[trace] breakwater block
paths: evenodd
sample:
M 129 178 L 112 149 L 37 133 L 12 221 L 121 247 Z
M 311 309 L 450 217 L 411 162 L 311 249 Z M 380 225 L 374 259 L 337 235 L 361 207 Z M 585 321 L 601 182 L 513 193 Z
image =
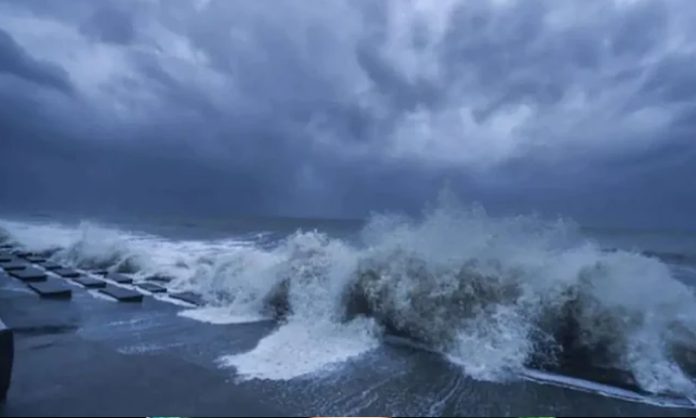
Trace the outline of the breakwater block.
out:
M 152 293 L 164 293 L 168 290 L 167 289 L 161 286 L 151 283 L 141 283 L 143 284 L 138 284 L 137 287 Z
M 50 261 L 43 261 L 45 262 L 35 263 L 44 269 L 52 271 L 64 268 L 61 265 Z
M 100 288 L 105 288 L 107 282 L 87 276 L 79 276 L 72 279 L 75 282 L 87 288 L 95 289 Z
M 9 272 L 24 269 L 28 267 L 28 264 L 18 260 L 11 260 L 13 261 L 5 262 L 0 262 L 0 268 L 3 268 L 4 270 Z
M 132 290 L 122 288 L 115 286 L 108 286 L 105 288 L 98 291 L 118 300 L 120 302 L 141 302 L 144 296 L 140 293 Z
M 15 258 L 12 254 L 8 253 L 0 252 L 0 262 L 7 263 L 5 262 L 9 262 L 15 260 Z
M 42 256 L 34 255 L 30 255 L 23 258 L 29 262 L 34 263 L 46 262 L 46 258 Z
M 54 273 L 62 277 L 69 278 L 74 278 L 80 276 L 79 272 L 73 269 L 67 268 L 59 268 L 61 269 L 57 269 L 53 270 Z
M 54 280 L 47 280 L 43 282 L 32 283 L 28 284 L 28 287 L 37 293 L 43 298 L 62 299 L 70 299 L 72 296 L 72 289 L 62 281 L 56 279 Z
M 95 270 L 91 271 L 91 273 L 97 275 L 106 277 L 109 273 L 107 270 L 98 269 L 99 270 Z
M 205 304 L 201 295 L 191 292 L 181 292 L 179 293 L 173 293 L 169 295 L 172 298 L 186 302 L 194 305 L 201 306 Z
M 172 278 L 165 276 L 157 275 L 153 275 L 155 276 L 150 276 L 145 279 L 148 281 L 164 283 L 168 283 L 172 281 Z
M 6 398 L 8 390 L 10 386 L 13 366 L 14 352 L 14 338 L 12 330 L 8 327 L 0 320 L 0 401 L 4 401 Z
M 119 273 L 112 273 L 107 276 L 108 279 L 120 284 L 130 284 L 134 283 L 132 278 Z
M 36 268 L 29 267 L 24 269 L 18 270 L 10 271 L 10 274 L 14 277 L 25 282 L 37 282 L 44 281 L 48 278 L 45 272 Z

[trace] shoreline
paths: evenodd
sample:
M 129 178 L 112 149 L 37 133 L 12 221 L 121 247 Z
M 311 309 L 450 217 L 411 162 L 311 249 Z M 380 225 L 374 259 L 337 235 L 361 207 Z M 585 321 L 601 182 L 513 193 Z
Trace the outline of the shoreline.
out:
M 65 279 L 73 292 L 70 300 L 42 299 L 20 281 L 0 272 L 0 318 L 13 328 L 15 337 L 15 356 L 14 373 L 6 403 L 0 407 L 0 416 L 52 415 L 56 416 L 155 415 L 166 416 L 370 415 L 379 416 L 414 415 L 539 415 L 596 414 L 682 416 L 694 416 L 694 410 L 658 407 L 523 380 L 504 383 L 479 382 L 466 378 L 460 369 L 436 354 L 414 348 L 385 344 L 368 355 L 346 362 L 327 372 L 288 381 L 242 380 L 235 378 L 234 369 L 219 368 L 218 359 L 224 355 L 240 354 L 254 349 L 260 340 L 274 332 L 277 323 L 270 321 L 243 324 L 213 325 L 180 316 L 178 312 L 191 308 L 171 304 L 146 295 L 141 303 L 118 303 Z

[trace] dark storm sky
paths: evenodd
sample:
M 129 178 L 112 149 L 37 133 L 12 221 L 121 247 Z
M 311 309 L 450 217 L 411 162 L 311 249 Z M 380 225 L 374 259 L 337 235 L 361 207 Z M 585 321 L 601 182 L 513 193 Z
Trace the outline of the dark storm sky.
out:
M 206 216 L 245 214 L 345 217 L 362 216 L 373 210 L 416 211 L 446 183 L 467 201 L 478 200 L 494 212 L 539 212 L 550 216 L 561 214 L 592 224 L 696 227 L 696 29 L 696 1 L 585 0 L 340 1 L 222 0 L 0 0 L 0 205 L 7 210 L 158 213 Z

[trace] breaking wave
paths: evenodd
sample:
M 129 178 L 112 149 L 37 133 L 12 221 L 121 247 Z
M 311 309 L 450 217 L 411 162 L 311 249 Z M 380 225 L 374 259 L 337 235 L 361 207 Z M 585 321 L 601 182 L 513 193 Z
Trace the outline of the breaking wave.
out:
M 562 221 L 549 223 L 529 216 L 494 218 L 479 207 L 464 207 L 444 199 L 418 219 L 384 215 L 374 216 L 360 234 L 360 244 L 350 243 L 316 231 L 299 231 L 279 241 L 273 248 L 259 247 L 252 240 L 174 241 L 154 236 L 83 224 L 76 228 L 53 225 L 34 225 L 6 222 L 0 223 L 12 239 L 35 251 L 48 251 L 55 260 L 84 268 L 103 267 L 133 272 L 139 277 L 155 274 L 172 276 L 172 287 L 199 292 L 215 310 L 242 317 L 274 317 L 280 319 L 281 326 L 250 352 L 221 359 L 222 363 L 236 367 L 241 375 L 253 378 L 288 379 L 312 373 L 370 350 L 386 335 L 399 335 L 446 356 L 472 378 L 498 381 L 512 378 L 529 368 L 578 373 L 589 370 L 610 371 L 620 383 L 649 393 L 696 395 L 696 298 L 691 289 L 671 276 L 669 267 L 658 259 L 635 252 L 602 250 L 599 245 L 582 237 L 574 223 Z M 307 362 L 297 362 L 298 353 L 311 353 Z

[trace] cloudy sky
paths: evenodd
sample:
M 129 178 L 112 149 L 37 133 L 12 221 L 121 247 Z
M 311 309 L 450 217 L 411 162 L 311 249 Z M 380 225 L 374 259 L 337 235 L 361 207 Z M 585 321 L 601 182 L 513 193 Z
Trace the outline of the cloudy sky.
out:
M 212 216 L 238 214 L 346 217 L 362 216 L 373 210 L 416 211 L 446 183 L 467 201 L 479 201 L 494 212 L 538 212 L 551 216 L 562 214 L 591 224 L 634 224 L 696 227 L 696 19 L 696 2 L 689 0 L 487 0 L 330 0 L 0 0 L 0 207 L 23 211 L 54 210 L 100 213 L 119 211 Z

